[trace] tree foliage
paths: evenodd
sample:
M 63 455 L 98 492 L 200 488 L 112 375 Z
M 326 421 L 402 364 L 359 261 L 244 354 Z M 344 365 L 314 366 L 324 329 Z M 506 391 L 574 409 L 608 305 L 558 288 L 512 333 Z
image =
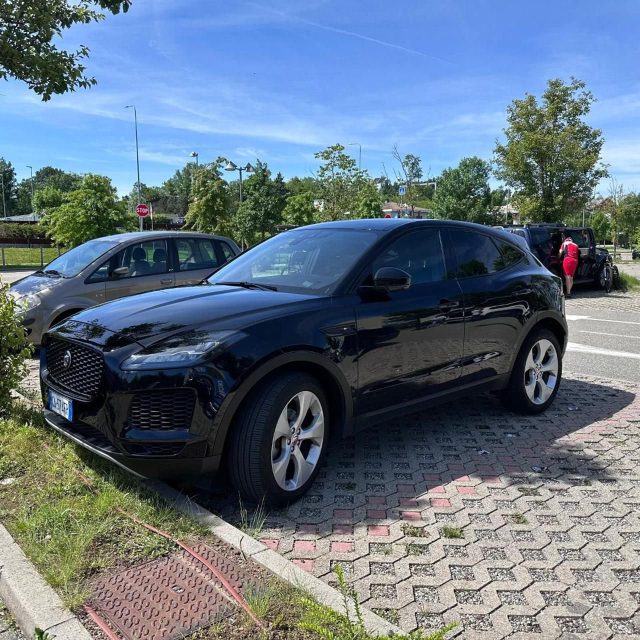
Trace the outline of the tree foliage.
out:
M 34 210 L 42 214 L 50 213 L 55 209 L 63 204 L 65 195 L 61 190 L 53 186 L 47 186 L 35 192 L 33 202 Z
M 490 209 L 491 203 L 491 192 L 488 182 L 490 171 L 490 164 L 475 156 L 462 159 L 457 167 L 444 170 L 438 184 L 433 201 L 433 210 L 437 217 L 445 219 L 463 220 L 481 223 L 491 223 Z
M 117 198 L 116 191 L 109 178 L 88 173 L 83 179 L 80 188 L 65 195 L 61 205 L 53 209 L 44 216 L 42 223 L 45 227 L 48 235 L 57 243 L 66 247 L 73 247 L 95 238 L 126 230 L 133 222 L 132 217 L 128 216 L 122 203 Z
M 532 95 L 527 94 L 524 99 L 516 99 L 507 109 L 507 127 L 504 131 L 506 138 L 505 144 L 498 142 L 495 149 L 496 176 L 514 189 L 517 206 L 525 218 L 539 222 L 559 222 L 572 213 L 581 210 L 590 198 L 596 185 L 608 173 L 599 160 L 604 140 L 600 130 L 591 127 L 583 120 L 590 111 L 594 98 L 585 88 L 585 83 L 574 78 L 567 85 L 559 79 L 550 80 L 540 102 Z
M 231 222 L 227 208 L 227 196 L 228 186 L 221 176 L 220 162 L 199 166 L 195 171 L 192 193 L 192 199 L 186 215 L 186 224 L 189 228 L 203 232 L 229 235 L 231 231 Z
M 625 196 L 620 203 L 619 214 L 619 229 L 622 233 L 626 234 L 628 238 L 633 239 L 640 233 L 640 194 L 634 193 L 630 193 Z
M 314 205 L 314 195 L 310 192 L 302 192 L 288 197 L 285 207 L 282 214 L 282 222 L 289 225 L 302 226 L 315 223 L 319 212 Z
M 50 166 L 45 166 L 38 170 L 34 175 L 34 188 L 36 191 L 47 187 L 51 187 L 56 189 L 63 193 L 65 193 L 79 189 L 82 182 L 82 176 L 75 173 L 65 171 L 61 169 Z
M 2 181 L 0 181 L 0 206 L 3 206 L 6 211 L 7 215 L 11 215 L 15 207 L 16 176 L 14 166 L 10 163 L 0 156 L 0 173 L 2 176 Z M 1 191 L 3 184 L 4 186 L 4 192 Z M 4 195 L 4 204 L 1 200 Z M 1 214 L 4 215 L 4 209 Z
M 323 162 L 320 167 L 317 174 L 319 196 L 323 201 L 322 212 L 327 220 L 337 220 L 345 217 L 353 210 L 358 183 L 361 179 L 362 172 L 357 168 L 356 161 L 344 152 L 345 148 L 342 144 L 335 144 L 322 151 L 316 153 L 315 157 Z
M 0 79 L 11 77 L 23 81 L 46 102 L 52 95 L 89 87 L 97 83 L 94 77 L 85 75 L 85 67 L 82 62 L 88 56 L 89 50 L 84 44 L 78 50 L 71 52 L 61 49 L 53 41 L 63 36 L 64 31 L 77 24 L 86 24 L 104 19 L 103 9 L 115 14 L 129 9 L 132 0 L 1 0 L 0 5 Z
M 593 229 L 595 237 L 596 243 L 606 244 L 610 239 L 611 226 L 609 218 L 603 210 L 598 210 L 592 214 L 589 219 L 589 226 Z

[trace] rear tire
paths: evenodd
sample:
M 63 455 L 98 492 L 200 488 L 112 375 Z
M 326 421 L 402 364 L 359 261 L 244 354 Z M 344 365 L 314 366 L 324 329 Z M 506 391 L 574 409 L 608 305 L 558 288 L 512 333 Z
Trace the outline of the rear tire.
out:
M 502 401 L 508 408 L 517 413 L 535 415 L 543 412 L 551 405 L 557 394 L 560 385 L 562 373 L 562 352 L 556 336 L 549 330 L 541 328 L 533 330 L 525 340 L 515 361 L 508 386 L 502 393 Z
M 236 420 L 232 431 L 227 461 L 231 482 L 244 499 L 257 502 L 263 500 L 274 506 L 283 505 L 294 501 L 306 492 L 312 484 L 322 464 L 328 444 L 329 426 L 329 411 L 324 390 L 315 378 L 305 373 L 291 372 L 278 375 L 257 389 L 247 400 Z

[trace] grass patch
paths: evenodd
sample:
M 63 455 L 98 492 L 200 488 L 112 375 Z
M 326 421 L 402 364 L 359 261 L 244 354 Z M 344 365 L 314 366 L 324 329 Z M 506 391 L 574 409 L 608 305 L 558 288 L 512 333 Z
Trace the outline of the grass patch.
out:
M 428 537 L 428 533 L 424 527 L 420 527 L 413 525 L 409 523 L 404 523 L 401 525 L 401 529 L 404 535 L 412 537 L 419 537 L 423 538 Z
M 513 515 L 512 514 L 511 519 L 512 523 L 517 524 L 523 525 L 528 524 L 528 520 L 524 515 L 520 513 L 517 513 Z
M 8 268 L 33 267 L 39 267 L 47 264 L 58 257 L 59 253 L 57 247 L 44 247 L 42 250 L 42 263 L 41 259 L 40 247 L 22 248 L 10 247 L 6 247 L 0 250 L 0 254 L 4 252 L 4 265 Z M 0 267 L 3 264 L 0 256 Z
M 264 499 L 262 499 L 250 515 L 241 498 L 239 496 L 239 505 L 240 517 L 239 528 L 250 537 L 258 538 L 262 531 L 268 514 L 265 509 Z
M 461 528 L 447 525 L 446 525 L 441 528 L 441 533 L 444 538 L 457 539 L 464 538 L 464 532 Z
M 158 497 L 140 486 L 133 478 L 77 448 L 45 427 L 40 413 L 15 406 L 10 418 L 0 420 L 0 480 L 10 481 L 0 486 L 0 518 L 22 548 L 50 585 L 58 591 L 67 606 L 75 610 L 90 593 L 89 582 L 92 576 L 99 572 L 131 565 L 167 554 L 175 548 L 172 543 L 138 526 L 116 511 L 116 507 L 121 507 L 150 523 L 180 538 L 205 536 L 207 530 L 174 510 Z M 81 471 L 94 483 L 99 492 L 96 496 L 77 477 L 75 470 Z
M 636 290 L 640 289 L 640 279 L 637 278 L 620 270 L 619 275 L 619 282 L 618 289 L 624 292 Z

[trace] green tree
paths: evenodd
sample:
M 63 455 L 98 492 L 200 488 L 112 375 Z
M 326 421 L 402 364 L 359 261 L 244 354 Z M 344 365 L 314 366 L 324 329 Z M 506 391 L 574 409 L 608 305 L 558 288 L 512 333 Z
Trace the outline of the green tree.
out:
M 290 225 L 301 226 L 312 224 L 317 221 L 319 212 L 314 205 L 314 195 L 310 192 L 302 192 L 288 197 L 282 216 L 283 223 Z
M 606 244 L 610 238 L 611 224 L 609 219 L 605 212 L 601 210 L 598 210 L 592 214 L 589 219 L 589 225 L 594 231 L 596 243 Z
M 227 200 L 228 184 L 223 180 L 219 161 L 205 165 L 201 165 L 195 172 L 192 194 L 193 197 L 186 215 L 186 225 L 190 228 L 203 232 L 229 235 L 231 228 L 231 221 L 228 213 Z
M 344 153 L 345 147 L 340 144 L 335 144 L 315 154 L 316 158 L 323 161 L 317 173 L 319 197 L 323 200 L 323 215 L 330 220 L 337 220 L 345 217 L 353 210 L 358 183 L 361 173 L 358 169 L 355 160 L 348 155 Z
M 35 211 L 41 214 L 47 214 L 63 204 L 65 195 L 61 190 L 53 186 L 47 186 L 34 192 L 34 200 L 33 205 Z
M 2 178 L 0 181 L 0 199 L 1 215 L 4 215 L 5 211 L 9 216 L 13 212 L 15 205 L 16 179 L 15 170 L 11 163 L 0 157 L 0 174 Z M 2 191 L 2 184 L 4 187 L 4 191 Z
M 195 181 L 196 172 L 198 168 L 194 163 L 187 163 L 183 169 L 177 170 L 171 178 L 164 182 L 161 188 L 165 198 L 162 204 L 162 209 L 165 214 L 181 217 L 185 217 L 189 208 L 193 186 Z
M 620 204 L 619 219 L 619 225 L 620 231 L 627 235 L 632 240 L 640 230 L 640 194 L 634 193 L 628 193 L 622 200 Z
M 279 172 L 275 179 L 271 179 L 271 173 L 266 163 L 257 160 L 255 165 L 253 173 L 244 184 L 244 201 L 233 216 L 234 222 L 233 226 L 236 236 L 242 245 L 247 244 L 252 244 L 258 239 L 264 239 L 266 235 L 273 232 L 276 226 L 282 222 L 282 213 L 286 203 L 287 190 L 282 176 Z
M 43 222 L 48 235 L 57 243 L 66 247 L 76 246 L 91 239 L 115 233 L 128 228 L 132 221 L 121 202 L 117 198 L 116 191 L 109 178 L 88 173 L 83 179 L 80 188 L 65 195 L 61 205 L 53 209 L 44 217 Z
M 354 217 L 363 218 L 376 218 L 382 216 L 382 203 L 379 190 L 376 185 L 372 180 L 362 179 L 359 186 L 355 200 L 355 205 L 353 211 Z
M 491 192 L 488 182 L 490 171 L 490 167 L 488 163 L 475 156 L 462 159 L 457 167 L 444 170 L 438 184 L 433 201 L 433 210 L 437 217 L 444 219 L 464 220 L 481 223 L 491 223 Z
M 400 164 L 401 172 L 397 174 L 396 194 L 398 193 L 397 188 L 402 185 L 406 189 L 404 197 L 404 201 L 411 207 L 412 211 L 416 205 L 416 201 L 421 197 L 427 195 L 420 190 L 419 182 L 423 176 L 423 172 L 420 157 L 411 154 L 407 154 L 402 158 L 397 146 L 394 146 L 392 154 L 395 160 Z
M 527 94 L 524 99 L 516 99 L 507 109 L 506 143 L 496 143 L 495 154 L 496 176 L 514 190 L 514 201 L 524 217 L 536 222 L 558 222 L 576 211 L 581 211 L 590 198 L 596 185 L 608 172 L 599 160 L 604 140 L 600 130 L 590 127 L 584 119 L 590 111 L 594 98 L 582 81 L 573 78 L 568 85 L 558 79 L 550 80 L 540 102 L 534 96 Z
M 82 182 L 82 177 L 78 174 L 64 171 L 64 170 L 49 166 L 45 166 L 38 170 L 34 175 L 34 187 L 36 191 L 48 187 L 52 187 L 63 193 L 65 193 L 79 189 Z
M 15 192 L 15 200 L 13 206 L 13 213 L 16 215 L 24 215 L 33 213 L 32 198 L 32 184 L 30 178 L 25 178 L 18 183 Z
M 295 176 L 286 181 L 286 188 L 289 195 L 297 195 L 305 193 L 316 194 L 318 189 L 317 180 L 313 177 L 304 177 L 302 178 Z
M 44 100 L 49 100 L 52 95 L 89 87 L 97 83 L 94 77 L 85 75 L 85 66 L 81 63 L 88 55 L 89 49 L 82 44 L 77 51 L 71 52 L 58 48 L 58 43 L 64 31 L 76 24 L 86 24 L 104 19 L 104 15 L 99 9 L 104 9 L 113 13 L 126 12 L 131 4 L 131 0 L 3 0 L 0 4 L 0 79 L 14 78 L 23 81 Z

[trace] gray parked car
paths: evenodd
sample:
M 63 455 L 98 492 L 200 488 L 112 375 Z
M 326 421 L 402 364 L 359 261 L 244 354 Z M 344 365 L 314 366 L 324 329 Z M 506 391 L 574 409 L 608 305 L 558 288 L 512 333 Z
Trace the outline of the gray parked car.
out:
M 159 231 L 127 233 L 95 239 L 81 245 L 58 257 L 41 270 L 14 283 L 9 292 L 17 301 L 22 322 L 27 330 L 29 341 L 39 345 L 43 335 L 50 327 L 78 311 L 108 301 L 134 294 L 182 285 L 197 284 L 241 251 L 230 238 L 196 233 Z

